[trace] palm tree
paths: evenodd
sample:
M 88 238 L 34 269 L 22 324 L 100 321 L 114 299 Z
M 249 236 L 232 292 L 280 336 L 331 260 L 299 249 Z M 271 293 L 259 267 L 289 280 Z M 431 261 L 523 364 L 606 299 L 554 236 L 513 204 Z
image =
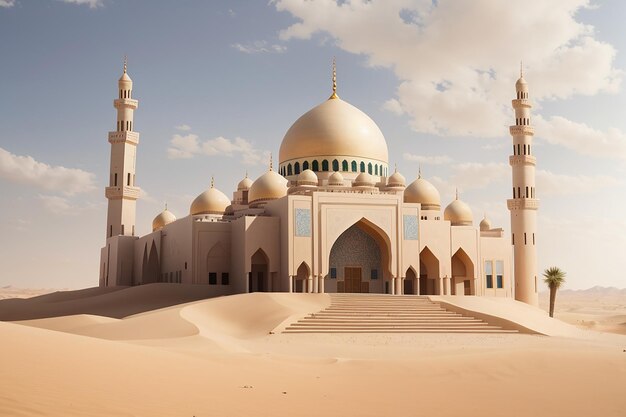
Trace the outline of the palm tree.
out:
M 550 297 L 549 316 L 553 318 L 556 294 L 557 290 L 565 283 L 565 279 L 566 273 L 557 267 L 550 267 L 544 271 L 543 275 L 544 277 L 544 281 L 548 286 L 550 290 Z

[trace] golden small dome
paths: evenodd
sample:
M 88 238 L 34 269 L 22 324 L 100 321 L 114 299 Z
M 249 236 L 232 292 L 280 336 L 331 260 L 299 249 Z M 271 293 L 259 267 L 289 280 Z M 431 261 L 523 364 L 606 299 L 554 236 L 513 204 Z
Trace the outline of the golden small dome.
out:
M 302 186 L 302 185 L 306 185 L 317 186 L 318 184 L 318 178 L 316 174 L 311 170 L 310 169 L 306 169 L 300 173 L 297 179 L 297 185 Z
M 224 214 L 225 210 L 231 203 L 228 197 L 223 193 L 217 189 L 211 183 L 211 188 L 210 188 L 199 195 L 192 203 L 190 207 L 190 215 L 211 214 Z
M 162 229 L 166 225 L 176 221 L 176 216 L 172 213 L 166 208 L 154 218 L 152 222 L 152 232 L 157 231 Z
M 487 218 L 486 216 L 485 216 L 480 223 L 480 230 L 483 231 L 487 231 L 491 230 L 491 223 Z
M 351 157 L 375 160 L 387 164 L 388 158 L 388 150 L 384 136 L 373 120 L 359 109 L 337 97 L 329 99 L 301 116 L 290 128 L 285 135 L 281 144 L 279 155 L 280 164 L 296 159 L 305 158 L 330 157 Z
M 287 194 L 287 180 L 282 176 L 271 169 L 254 181 L 249 191 L 248 200 L 250 204 L 281 198 Z
M 440 195 L 437 189 L 428 181 L 420 177 L 408 185 L 404 191 L 404 201 L 407 203 L 420 203 L 422 210 L 441 210 L 440 199 Z
M 333 186 L 343 186 L 344 184 L 344 180 L 342 175 L 338 172 L 333 172 L 330 176 L 328 180 L 328 185 Z
M 234 209 L 232 205 L 230 205 L 226 207 L 224 213 L 226 215 L 230 215 L 234 214 Z
M 238 191 L 249 190 L 253 182 L 246 174 L 245 178 L 241 180 L 238 184 L 237 189 Z
M 389 187 L 405 187 L 406 185 L 406 180 L 404 176 L 398 172 L 396 171 L 388 178 L 387 185 Z
M 473 223 L 473 215 L 471 210 L 469 206 L 465 203 L 457 198 L 453 201 L 445 208 L 444 213 L 444 219 L 450 221 L 452 226 L 471 226 Z
M 374 187 L 375 185 L 375 180 L 373 176 L 367 173 L 363 172 L 358 175 L 355 179 L 353 183 L 354 188 L 355 187 Z

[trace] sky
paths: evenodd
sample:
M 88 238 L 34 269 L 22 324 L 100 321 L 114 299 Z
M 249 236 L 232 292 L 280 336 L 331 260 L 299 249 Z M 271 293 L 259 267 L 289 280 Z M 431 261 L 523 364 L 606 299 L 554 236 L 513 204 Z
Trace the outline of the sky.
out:
M 143 191 L 137 206 L 137 233 L 145 234 L 166 202 L 175 216 L 185 217 L 194 198 L 208 187 L 212 175 L 216 186 L 229 196 L 247 171 L 253 179 L 267 170 L 270 152 L 276 157 L 284 134 L 298 117 L 327 98 L 331 91 L 331 61 L 336 56 L 339 96 L 367 113 L 380 126 L 389 147 L 389 162 L 411 182 L 419 171 L 439 189 L 444 207 L 454 198 L 455 187 L 472 209 L 476 226 L 486 212 L 493 226 L 511 230 L 506 198 L 511 198 L 511 170 L 508 164 L 512 141 L 507 127 L 515 122 L 511 105 L 522 60 L 533 103 L 534 151 L 537 160 L 538 232 L 537 239 L 539 270 L 555 265 L 567 272 L 566 289 L 585 289 L 596 285 L 626 287 L 620 261 L 626 250 L 626 130 L 624 77 L 626 42 L 623 32 L 626 2 L 615 0 L 438 1 L 414 0 L 334 0 L 214 1 L 190 0 L 0 0 L 0 284 L 28 288 L 83 288 L 97 285 L 100 248 L 105 244 L 107 202 L 103 193 L 108 176 L 110 147 L 106 133 L 115 129 L 116 115 L 113 104 L 125 54 L 138 105 L 133 126 L 140 134 L 136 181 Z

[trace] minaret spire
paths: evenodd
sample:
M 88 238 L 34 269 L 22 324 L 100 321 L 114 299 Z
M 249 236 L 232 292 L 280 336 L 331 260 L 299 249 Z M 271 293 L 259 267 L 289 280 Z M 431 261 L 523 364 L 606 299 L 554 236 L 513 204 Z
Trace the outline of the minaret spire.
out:
M 214 176 L 211 176 L 211 179 L 210 188 L 214 188 Z
M 269 170 L 272 171 L 273 171 L 273 164 L 272 153 L 270 153 L 269 162 Z
M 421 164 L 419 164 L 418 167 L 418 179 L 421 179 L 422 175 L 421 170 Z
M 332 95 L 328 98 L 331 99 L 335 99 L 339 98 L 339 97 L 336 92 L 337 92 L 336 71 L 336 61 L 335 57 L 333 57 L 332 70 Z
M 539 201 L 536 197 L 535 188 L 535 175 L 536 159 L 532 151 L 534 128 L 530 125 L 532 104 L 528 98 L 529 94 L 528 84 L 525 80 L 521 79 L 516 82 L 516 99 L 512 100 L 512 104 L 515 114 L 515 124 L 509 128 L 513 141 L 513 154 L 508 158 L 512 169 L 512 186 L 513 198 L 506 201 L 511 214 L 511 240 L 514 252 L 514 274 L 515 284 L 514 289 L 515 299 L 536 306 L 538 305 L 537 258 L 536 243 L 537 221 L 537 211 L 539 207 Z M 520 77 L 523 77 L 523 65 L 520 61 Z
M 520 78 L 523 78 L 523 62 L 524 61 L 520 60 Z

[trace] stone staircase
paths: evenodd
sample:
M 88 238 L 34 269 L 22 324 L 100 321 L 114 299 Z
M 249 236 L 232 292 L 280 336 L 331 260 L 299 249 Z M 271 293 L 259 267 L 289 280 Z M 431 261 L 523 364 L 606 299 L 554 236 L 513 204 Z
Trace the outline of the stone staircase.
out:
M 491 325 L 480 319 L 464 315 L 447 310 L 438 303 L 430 301 L 428 297 L 407 295 L 399 296 L 379 294 L 330 294 L 331 298 L 330 306 L 319 312 L 311 314 L 287 326 L 282 333 L 517 333 L 517 330 L 510 330 L 497 326 Z

